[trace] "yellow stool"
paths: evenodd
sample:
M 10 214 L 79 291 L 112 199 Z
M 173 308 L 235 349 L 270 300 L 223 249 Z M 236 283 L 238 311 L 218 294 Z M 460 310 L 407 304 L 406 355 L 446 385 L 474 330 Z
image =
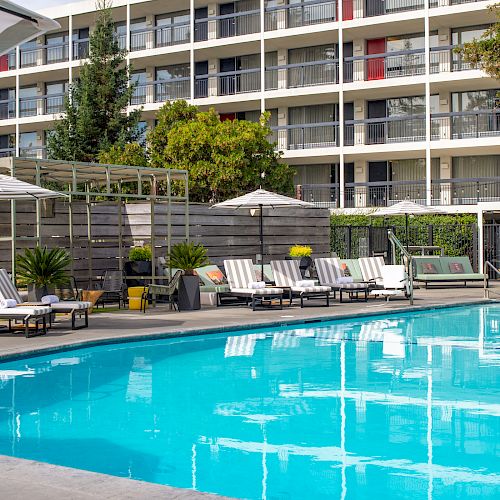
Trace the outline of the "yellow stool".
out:
M 129 310 L 142 310 L 143 302 L 143 294 L 147 289 L 147 287 L 141 286 L 135 287 L 128 287 L 128 296 Z M 147 307 L 147 301 L 144 305 L 144 307 Z

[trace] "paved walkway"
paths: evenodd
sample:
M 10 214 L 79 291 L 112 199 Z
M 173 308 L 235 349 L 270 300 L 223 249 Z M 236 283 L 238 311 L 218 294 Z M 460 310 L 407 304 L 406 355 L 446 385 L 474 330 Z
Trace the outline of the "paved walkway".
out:
M 188 335 L 200 330 L 207 334 L 214 331 L 240 329 L 249 326 L 276 324 L 334 317 L 367 315 L 409 309 L 409 301 L 402 299 L 395 299 L 387 303 L 381 300 L 370 300 L 366 302 L 340 303 L 334 300 L 330 307 L 286 307 L 281 310 L 264 310 L 256 311 L 243 307 L 210 308 L 192 312 L 174 312 L 165 307 L 150 308 L 146 314 L 134 311 L 105 312 L 91 315 L 89 329 L 71 331 L 69 320 L 58 320 L 54 328 L 45 336 L 26 339 L 22 334 L 0 334 L 0 360 L 42 351 L 51 351 L 93 343 L 117 342 L 124 338 L 148 338 L 172 335 Z M 2 498 L 13 500 L 36 499 L 64 500 L 69 499 L 113 498 L 118 499 L 191 499 L 216 498 L 211 495 L 116 477 L 31 461 L 0 456 L 0 489 Z M 482 288 L 458 288 L 416 290 L 413 309 L 479 302 L 484 301 Z

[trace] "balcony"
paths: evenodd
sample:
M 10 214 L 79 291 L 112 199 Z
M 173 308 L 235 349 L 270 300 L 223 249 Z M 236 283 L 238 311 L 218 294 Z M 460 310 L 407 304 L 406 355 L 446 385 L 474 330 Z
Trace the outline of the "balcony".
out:
M 337 20 L 337 1 L 312 0 L 314 1 L 305 2 L 298 4 L 291 4 L 276 6 L 270 6 L 265 8 L 265 31 L 271 31 L 281 29 L 293 28 L 329 22 L 333 22 Z
M 33 67 L 69 61 L 69 45 L 67 42 L 59 45 L 54 44 L 39 46 L 28 49 L 20 49 L 20 67 L 22 68 Z
M 89 54 L 89 39 L 83 39 L 79 40 L 73 41 L 73 55 L 72 53 L 73 60 L 81 60 L 87 58 Z
M 426 205 L 426 184 L 424 180 L 415 181 L 399 181 L 355 183 L 346 183 L 344 190 L 344 208 L 370 208 L 391 206 L 403 200 L 409 200 L 422 205 Z M 431 181 L 431 199 L 432 205 L 474 205 L 480 202 L 487 202 L 500 201 L 500 177 L 490 178 L 472 178 L 438 179 Z M 301 199 L 313 203 L 319 207 L 332 208 L 339 208 L 340 192 L 339 184 L 300 185 Z
M 415 49 L 402 51 L 372 55 L 349 57 L 345 58 L 344 67 L 344 82 L 377 80 L 420 75 L 425 75 L 425 49 Z
M 338 137 L 339 121 L 335 122 L 313 123 L 272 127 L 273 134 L 272 141 L 277 143 L 277 150 L 295 150 L 319 148 L 334 147 L 338 146 Z
M 387 1 L 379 0 L 366 0 L 365 7 L 365 17 L 372 17 L 408 11 L 420 10 L 425 8 L 425 0 L 385 0 Z
M 500 109 L 488 110 L 467 111 L 451 113 L 443 113 L 431 115 L 431 140 L 483 138 L 486 137 L 496 137 L 500 136 Z
M 15 156 L 16 151 L 15 147 L 10 147 L 12 148 L 0 148 L 0 158 L 7 157 L 11 157 Z
M 131 52 L 149 49 L 153 48 L 157 48 L 189 43 L 190 39 L 190 25 L 187 23 L 180 23 L 162 26 L 156 26 L 152 28 L 131 31 L 130 36 L 130 50 Z
M 244 93 L 255 92 L 260 91 L 260 77 L 261 73 L 259 68 L 255 69 L 251 69 L 220 73 L 217 74 L 218 86 L 218 95 L 220 96 Z
M 266 90 L 272 90 L 288 88 L 298 88 L 319 85 L 334 84 L 338 84 L 338 60 L 330 60 L 314 61 L 297 64 L 291 64 L 280 66 L 273 66 L 266 68 Z
M 344 142 L 345 146 L 365 145 L 395 143 L 422 141 L 426 139 L 425 124 L 425 116 L 421 115 L 413 115 L 404 117 L 398 116 L 387 118 L 378 118 L 362 120 L 349 120 L 345 121 Z
M 45 146 L 30 146 L 26 147 L 20 147 L 19 152 L 19 157 L 24 158 L 31 158 L 44 159 L 46 156 L 46 150 Z
M 10 52 L 7 54 L 3 54 L 5 55 L 0 56 L 0 72 L 2 72 L 12 70 L 16 68 L 16 56 L 15 52 Z
M 210 38 L 226 38 L 256 33 L 260 31 L 260 10 L 257 9 L 248 11 L 233 13 L 195 20 L 195 42 L 204 41 Z
M 458 46 L 450 46 L 431 47 L 429 56 L 430 58 L 430 73 L 435 74 L 445 72 L 452 72 L 469 70 L 474 69 L 471 64 L 463 60 L 460 54 L 455 53 L 454 51 Z
M 0 100 L 0 120 L 12 119 L 16 117 L 16 100 L 14 99 L 8 99 L 6 100 Z
M 190 99 L 190 77 L 183 77 L 170 80 L 160 80 L 137 85 L 131 100 L 131 105 L 141 105 L 149 103 L 156 103 L 179 99 Z
M 19 102 L 19 118 L 43 115 L 57 114 L 64 111 L 64 98 L 65 94 L 54 94 L 50 95 L 46 95 L 33 97 L 20 98 Z

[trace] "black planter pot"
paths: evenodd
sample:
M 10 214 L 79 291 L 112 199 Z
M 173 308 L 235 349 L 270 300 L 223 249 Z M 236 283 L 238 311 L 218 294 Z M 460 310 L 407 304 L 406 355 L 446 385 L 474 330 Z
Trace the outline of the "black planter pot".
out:
M 31 302 L 40 302 L 42 297 L 53 293 L 53 288 L 50 288 L 46 286 L 40 287 L 37 286 L 33 284 L 29 284 L 31 285 L 28 285 L 28 301 Z
M 310 269 L 312 265 L 313 262 L 311 256 L 306 256 L 308 257 L 304 257 L 300 258 L 299 266 L 302 277 L 303 278 L 310 277 Z
M 194 310 L 198 310 L 201 308 L 200 299 L 200 294 L 199 277 L 195 275 L 182 275 L 179 282 L 178 291 L 178 306 L 180 311 Z
M 127 261 L 124 266 L 125 274 L 128 276 L 152 276 L 152 261 Z M 146 284 L 146 280 L 138 279 L 127 279 L 127 287 L 138 286 L 143 286 Z

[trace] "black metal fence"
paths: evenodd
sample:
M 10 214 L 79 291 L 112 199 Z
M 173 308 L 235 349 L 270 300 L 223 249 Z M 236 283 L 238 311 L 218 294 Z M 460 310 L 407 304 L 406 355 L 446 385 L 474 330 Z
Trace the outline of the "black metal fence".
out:
M 341 258 L 355 258 L 379 255 L 383 255 L 388 263 L 392 258 L 391 253 L 392 249 L 386 232 L 390 228 L 403 244 L 406 244 L 406 226 L 387 226 L 383 227 L 371 226 L 332 226 L 331 228 L 331 251 L 335 253 Z M 409 226 L 408 237 L 408 246 L 435 246 L 443 248 L 444 255 L 457 256 L 468 255 L 473 267 L 478 272 L 478 246 L 477 241 L 478 233 L 476 224 L 437 224 L 435 225 Z M 497 255 L 500 263 L 500 225 L 495 225 L 495 229 L 490 232 L 488 248 Z

